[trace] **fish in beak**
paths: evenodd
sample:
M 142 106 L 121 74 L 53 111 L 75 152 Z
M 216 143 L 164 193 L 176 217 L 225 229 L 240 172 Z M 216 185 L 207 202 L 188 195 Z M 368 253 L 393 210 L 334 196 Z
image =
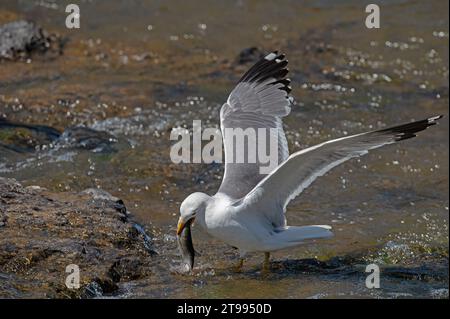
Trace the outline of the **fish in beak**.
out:
M 192 240 L 191 231 L 191 226 L 195 218 L 192 218 L 186 222 L 179 220 L 177 230 L 177 235 L 178 247 L 182 256 L 183 261 L 186 265 L 188 267 L 188 271 L 191 271 L 193 269 L 194 263 L 195 252 Z

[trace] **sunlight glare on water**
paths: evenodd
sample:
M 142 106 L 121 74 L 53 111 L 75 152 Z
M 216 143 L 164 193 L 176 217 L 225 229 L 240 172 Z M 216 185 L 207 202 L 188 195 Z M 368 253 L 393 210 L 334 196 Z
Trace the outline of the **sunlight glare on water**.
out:
M 161 258 L 156 264 L 159 271 L 150 282 L 138 281 L 120 287 L 123 297 L 171 297 L 186 298 L 245 297 L 258 298 L 437 297 L 448 296 L 448 280 L 432 280 L 441 275 L 441 268 L 448 272 L 448 56 L 448 1 L 401 1 L 381 2 L 382 26 L 378 31 L 364 28 L 364 9 L 359 1 L 336 2 L 332 1 L 241 1 L 207 2 L 208 6 L 178 1 L 103 1 L 82 1 L 82 28 L 78 31 L 64 29 L 61 15 L 67 2 L 6 0 L 0 24 L 20 15 L 32 16 L 47 29 L 70 37 L 63 58 L 49 63 L 37 59 L 30 64 L 2 65 L 0 85 L 0 113 L 15 121 L 48 125 L 60 129 L 80 125 L 109 132 L 119 140 L 110 152 L 92 152 L 55 145 L 43 147 L 34 152 L 18 154 L 0 149 L 0 175 L 17 179 L 27 185 L 39 185 L 55 191 L 79 191 L 91 187 L 102 188 L 123 199 L 132 213 L 143 223 L 152 227 Z M 206 125 L 218 127 L 220 107 L 240 76 L 252 63 L 240 65 L 236 61 L 239 51 L 254 46 L 264 51 L 279 49 L 287 55 L 296 103 L 284 123 L 291 152 L 331 139 L 441 114 L 445 116 L 438 126 L 420 134 L 418 138 L 375 151 L 363 158 L 346 163 L 318 180 L 288 207 L 288 224 L 331 224 L 336 237 L 274 254 L 273 272 L 265 279 L 259 273 L 262 256 L 252 255 L 243 274 L 234 274 L 230 266 L 238 261 L 236 252 L 194 227 L 194 242 L 201 255 L 198 259 L 194 276 L 182 276 L 167 270 L 179 260 L 174 233 L 180 203 L 190 192 L 201 191 L 213 194 L 218 189 L 223 171 L 222 165 L 192 164 L 173 164 L 170 160 L 170 130 L 175 127 L 192 128 L 192 120 L 199 119 Z M 364 266 L 372 261 L 383 266 L 415 267 L 426 273 L 430 280 L 402 280 L 395 271 L 387 272 L 382 289 L 366 290 Z M 0 141 L 10 141 L 11 132 L 0 131 Z M 296 261 L 313 258 L 326 263 L 322 265 Z M 40 136 L 28 136 L 29 140 L 40 140 Z

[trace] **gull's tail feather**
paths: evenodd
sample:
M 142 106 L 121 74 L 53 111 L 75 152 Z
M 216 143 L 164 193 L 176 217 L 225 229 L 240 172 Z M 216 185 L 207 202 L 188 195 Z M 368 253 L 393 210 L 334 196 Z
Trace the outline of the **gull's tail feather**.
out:
M 332 237 L 331 226 L 325 225 L 312 225 L 310 226 L 287 226 L 282 228 L 278 228 L 273 236 L 272 235 L 271 241 L 272 245 L 271 250 L 277 250 L 299 245 L 303 243 L 305 240 L 320 239 Z
M 287 226 L 279 230 L 282 230 L 276 233 L 276 237 L 281 240 L 288 242 L 297 242 L 309 239 L 327 238 L 333 236 L 333 233 L 329 230 L 331 230 L 331 226 L 325 225 L 312 225 L 310 226 Z

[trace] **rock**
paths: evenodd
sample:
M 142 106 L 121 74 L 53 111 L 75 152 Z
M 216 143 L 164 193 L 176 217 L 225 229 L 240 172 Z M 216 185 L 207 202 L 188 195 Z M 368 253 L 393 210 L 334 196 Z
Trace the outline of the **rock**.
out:
M 129 230 L 129 236 L 132 240 L 132 242 L 143 243 L 143 246 L 146 251 L 151 255 L 157 255 L 158 253 L 154 248 L 153 242 L 151 238 L 142 226 L 136 223 L 135 222 Z
M 121 201 L 120 199 L 112 195 L 106 191 L 101 189 L 91 188 L 90 188 L 81 192 L 81 194 L 86 194 L 90 195 L 93 199 L 97 200 L 110 201 L 117 202 Z
M 94 281 L 95 284 L 96 282 L 101 289 L 102 294 L 110 294 L 115 292 L 118 290 L 118 286 L 114 280 L 108 276 L 103 276 L 99 278 L 96 278 Z
M 6 226 L 6 222 L 7 220 L 5 216 L 0 216 L 0 228 L 4 227 Z
M 87 299 L 93 298 L 100 297 L 103 295 L 103 290 L 100 284 L 95 281 L 94 281 L 90 283 L 84 288 L 83 294 L 82 292 L 81 297 Z
M 95 152 L 110 152 L 114 151 L 113 144 L 117 142 L 117 138 L 110 134 L 104 131 L 98 131 L 87 127 L 81 126 L 77 126 L 68 128 L 67 128 L 61 136 L 59 142 L 66 146 L 73 148 L 84 149 L 89 150 Z
M 122 280 L 134 280 L 142 278 L 148 275 L 149 271 L 148 267 L 143 263 L 141 259 L 133 257 L 126 257 L 118 260 L 112 265 L 108 272 L 109 277 L 113 279 L 114 282 L 118 282 Z
M 58 36 L 49 34 L 40 27 L 32 22 L 21 20 L 19 21 L 11 22 L 0 26 L 0 59 L 13 60 L 27 58 L 29 58 L 32 53 L 45 53 L 51 51 L 59 55 L 62 54 L 63 42 Z
M 6 225 L 7 220 L 6 213 L 6 207 L 3 206 L 1 202 L 0 203 L 0 228 L 5 227 Z
M 152 256 L 158 255 L 158 253 L 155 249 L 151 238 L 142 226 L 136 223 L 134 223 L 128 228 L 127 237 L 117 238 L 119 239 L 113 243 L 117 246 L 122 249 L 132 249 L 141 251 L 146 253 Z
M 256 62 L 265 56 L 265 54 L 263 51 L 256 47 L 248 47 L 250 48 L 243 49 L 239 54 L 236 59 L 236 63 L 240 65 L 248 63 L 254 63 Z
M 33 125 L 18 123 L 13 123 L 4 119 L 0 119 L 0 146 L 13 151 L 21 153 L 34 151 L 37 146 L 48 144 L 56 140 L 61 134 L 59 131 L 51 127 L 40 125 Z
M 0 287 L 20 287 L 13 290 L 0 291 L 0 298 L 20 297 L 46 298 L 91 298 L 106 295 L 114 295 L 118 290 L 117 284 L 137 279 L 144 279 L 151 275 L 153 258 L 146 247 L 151 248 L 151 238 L 128 214 L 126 219 L 117 216 L 127 213 L 123 201 L 101 190 L 88 190 L 79 194 L 71 193 L 53 193 L 41 188 L 24 187 L 15 180 L 0 177 L 0 222 L 5 223 L 0 228 L 0 273 L 3 279 Z M 65 286 L 66 268 L 70 264 L 79 265 L 81 289 L 70 289 Z
M 105 153 L 114 152 L 113 144 L 117 143 L 117 138 L 107 132 L 96 130 L 83 126 L 69 127 L 62 133 L 56 129 L 48 126 L 31 124 L 15 123 L 0 118 L 0 146 L 8 150 L 21 153 L 34 151 L 38 146 L 47 145 L 51 143 L 58 147 L 68 149 L 78 149 L 87 150 L 98 153 Z
M 383 268 L 383 274 L 389 276 L 406 280 L 434 281 L 448 281 L 449 277 L 448 268 L 448 262 L 440 265 L 432 264 L 434 265 L 426 265 L 426 264 L 414 267 L 406 267 L 392 266 Z
M 81 194 L 87 194 L 91 196 L 93 200 L 93 204 L 102 207 L 106 207 L 110 208 L 118 213 L 119 219 L 124 222 L 128 220 L 129 213 L 123 201 L 117 197 L 113 196 L 106 191 L 100 189 L 90 188 L 81 192 Z

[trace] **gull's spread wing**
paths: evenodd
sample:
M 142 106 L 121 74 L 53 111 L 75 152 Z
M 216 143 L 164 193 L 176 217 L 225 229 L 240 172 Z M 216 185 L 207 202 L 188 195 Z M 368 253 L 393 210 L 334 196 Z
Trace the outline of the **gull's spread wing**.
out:
M 289 155 L 287 143 L 282 124 L 282 118 L 289 114 L 292 99 L 289 95 L 290 89 L 289 85 L 290 80 L 286 78 L 288 71 L 285 56 L 276 52 L 272 52 L 259 61 L 244 74 L 229 96 L 227 101 L 222 107 L 220 113 L 221 127 L 225 151 L 225 171 L 222 183 L 218 192 L 225 194 L 232 198 L 237 199 L 244 197 L 266 174 L 262 174 L 261 167 L 269 164 L 261 162 L 258 156 L 253 160 L 249 160 L 251 156 L 249 151 L 257 151 L 256 147 L 247 143 L 244 148 L 240 148 L 237 139 L 227 134 L 230 129 L 240 129 L 245 130 L 252 129 L 257 142 L 261 131 L 257 129 L 265 129 L 264 134 L 272 136 L 266 139 L 266 155 L 269 150 L 270 139 L 276 140 L 278 145 L 278 164 L 284 161 Z M 238 162 L 237 154 L 243 158 L 244 162 Z
M 360 134 L 328 141 L 292 154 L 289 158 L 270 174 L 258 183 L 255 187 L 239 204 L 250 205 L 258 205 L 259 209 L 249 210 L 263 212 L 266 216 L 268 221 L 275 227 L 281 227 L 285 225 L 284 211 L 288 203 L 310 185 L 318 177 L 323 175 L 338 165 L 352 158 L 364 155 L 370 150 L 417 136 L 414 134 L 436 123 L 442 116 L 435 116 L 427 119 L 385 129 Z

